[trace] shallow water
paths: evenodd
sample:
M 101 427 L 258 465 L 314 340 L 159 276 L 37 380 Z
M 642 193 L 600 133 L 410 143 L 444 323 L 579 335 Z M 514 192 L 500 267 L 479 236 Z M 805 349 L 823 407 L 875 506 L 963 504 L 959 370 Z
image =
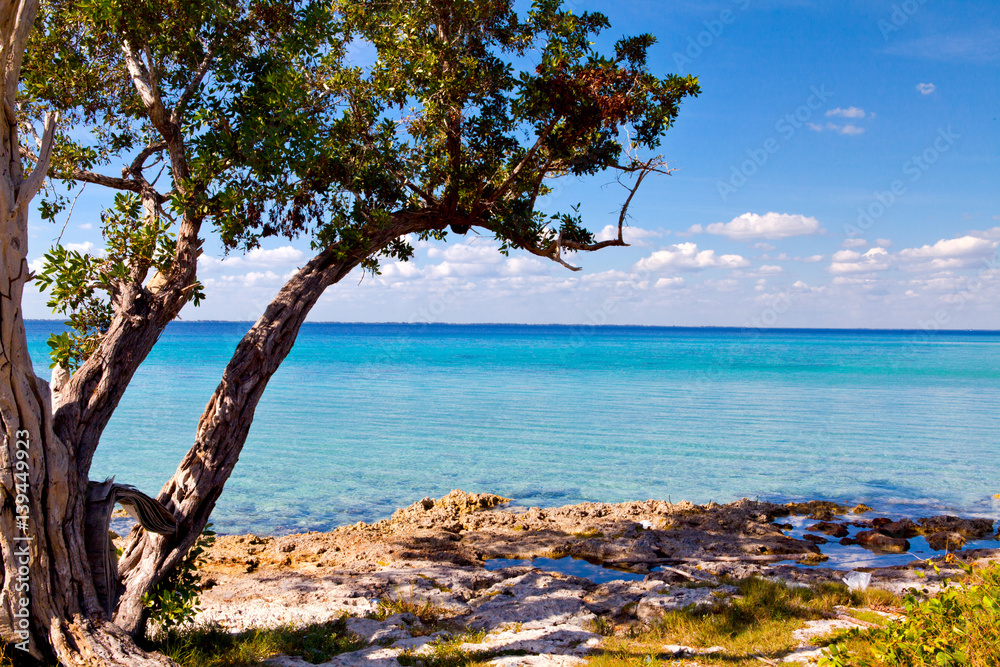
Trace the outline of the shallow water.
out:
M 640 581 L 645 579 L 645 575 L 615 569 L 594 564 L 582 559 L 577 559 L 568 556 L 560 559 L 541 558 L 527 559 L 490 559 L 485 562 L 485 569 L 494 570 L 515 566 L 533 566 L 545 571 L 555 572 L 585 578 L 598 584 L 619 580 L 632 581 Z
M 890 553 L 874 552 L 859 545 L 841 545 L 837 539 L 814 532 L 805 530 L 807 526 L 814 525 L 817 521 L 808 517 L 793 516 L 780 518 L 778 522 L 791 524 L 793 529 L 784 533 L 790 537 L 800 539 L 807 532 L 824 537 L 830 541 L 825 544 L 818 545 L 822 553 L 828 557 L 827 561 L 813 565 L 804 565 L 804 567 L 825 567 L 837 569 L 852 569 L 878 567 L 887 567 L 906 564 L 916 560 L 924 560 L 945 555 L 946 551 L 938 551 L 931 548 L 924 536 L 909 537 L 910 549 L 904 553 Z M 970 540 L 964 545 L 964 549 L 988 548 L 993 549 L 1000 548 L 1000 544 L 993 537 L 981 540 Z M 848 537 L 853 538 L 857 533 L 871 528 L 863 528 L 849 525 L 850 521 L 857 517 L 837 516 L 833 520 L 837 522 L 844 522 L 848 530 Z
M 872 505 L 880 512 L 914 516 L 945 512 L 998 517 L 996 493 L 1000 493 L 1000 334 L 854 331 L 780 331 L 549 326 L 305 324 L 294 349 L 266 391 L 243 454 L 212 518 L 219 532 L 285 533 L 379 519 L 425 496 L 439 497 L 454 488 L 507 495 L 522 505 L 556 506 L 586 501 L 614 502 L 649 498 L 725 502 L 745 497 L 780 500 L 819 498 Z M 112 475 L 155 495 L 190 446 L 198 419 L 247 323 L 177 323 L 170 325 L 128 389 L 95 457 L 92 478 Z M 28 322 L 31 351 L 40 375 L 48 377 L 46 337 L 61 326 L 51 322 Z

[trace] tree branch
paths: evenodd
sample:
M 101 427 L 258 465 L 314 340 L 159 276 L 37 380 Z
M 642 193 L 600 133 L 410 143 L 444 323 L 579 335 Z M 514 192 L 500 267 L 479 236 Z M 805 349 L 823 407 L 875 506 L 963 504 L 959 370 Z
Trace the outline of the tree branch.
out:
M 145 160 L 157 152 L 168 148 L 166 141 L 158 141 L 150 144 L 143 148 L 129 167 L 123 170 L 123 177 L 128 173 L 136 175 L 141 173 Z
M 171 134 L 168 125 L 170 119 L 160 98 L 154 79 L 142 60 L 137 54 L 128 40 L 124 39 L 122 43 L 122 50 L 129 74 L 153 124 L 165 136 Z
M 41 187 L 46 177 L 51 156 L 58 113 L 50 112 L 45 115 L 44 130 L 39 155 L 31 173 L 21 186 L 18 193 L 17 206 L 24 206 L 31 200 Z
M 197 72 L 180 97 L 174 107 L 170 117 L 171 122 L 175 124 L 179 124 L 181 115 L 197 88 L 200 84 L 207 72 L 215 55 L 215 49 L 214 45 L 208 48 L 208 49 L 205 57 L 199 66 Z
M 550 123 L 537 138 L 535 143 L 527 152 L 519 163 L 504 182 L 490 198 L 490 201 L 494 201 L 499 197 L 501 197 L 513 181 L 518 175 L 528 164 L 558 121 L 558 117 Z
M 652 172 L 668 174 L 672 172 L 661 168 L 666 166 L 666 162 L 659 156 L 643 162 L 635 162 L 628 166 L 618 168 L 627 173 L 638 172 L 635 184 L 629 189 L 628 196 L 621 209 L 618 222 L 618 238 L 597 243 L 586 244 L 573 241 L 563 241 L 560 245 L 564 248 L 575 251 L 595 251 L 606 247 L 619 246 L 629 246 L 623 240 L 623 229 L 627 216 L 627 211 L 634 196 L 643 181 Z

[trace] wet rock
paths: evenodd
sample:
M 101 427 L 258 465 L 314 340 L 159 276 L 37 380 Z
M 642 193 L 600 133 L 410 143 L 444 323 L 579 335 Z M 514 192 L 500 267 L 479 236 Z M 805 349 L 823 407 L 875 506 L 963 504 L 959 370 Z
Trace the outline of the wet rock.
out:
M 884 534 L 891 537 L 904 539 L 914 537 L 920 533 L 918 525 L 909 519 L 904 519 L 882 525 L 878 530 Z
M 808 534 L 803 535 L 803 539 L 818 545 L 829 543 L 827 539 L 816 535 Z
M 849 508 L 841 504 L 825 501 L 810 501 L 799 503 L 788 503 L 783 507 L 787 509 L 786 514 L 805 515 L 819 521 L 830 521 L 837 515 L 843 514 L 847 513 Z
M 860 545 L 871 550 L 895 553 L 904 553 L 909 550 L 910 546 L 908 540 L 901 538 L 896 538 L 888 536 L 876 531 L 861 531 L 854 537 Z
M 828 522 L 821 522 L 808 527 L 807 530 L 815 532 L 819 532 L 836 538 L 842 538 L 848 536 L 848 530 L 846 526 L 840 523 Z
M 968 539 L 982 539 L 990 536 L 993 531 L 993 521 L 986 519 L 963 519 L 955 516 L 944 515 L 919 519 L 920 532 L 925 535 L 930 535 L 941 532 L 950 532 L 957 533 Z
M 951 551 L 957 550 L 962 548 L 966 542 L 965 536 L 957 532 L 946 531 L 942 531 L 927 536 L 927 542 L 932 549 L 940 551 L 946 550 Z

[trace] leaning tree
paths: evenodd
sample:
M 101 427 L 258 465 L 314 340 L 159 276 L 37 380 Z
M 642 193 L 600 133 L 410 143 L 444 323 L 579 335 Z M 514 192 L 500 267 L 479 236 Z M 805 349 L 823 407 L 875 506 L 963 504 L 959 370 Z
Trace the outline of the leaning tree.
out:
M 685 97 L 699 93 L 695 78 L 651 75 L 646 59 L 652 36 L 621 38 L 605 56 L 592 43 L 608 22 L 602 15 L 565 11 L 558 0 L 540 0 L 523 16 L 506 0 L 445 0 L 288 2 L 284 0 L 142 0 L 138 2 L 45 0 L 26 60 L 19 107 L 13 104 L 15 85 L 7 79 L 10 181 L 18 180 L 16 118 L 30 131 L 44 110 L 65 118 L 58 130 L 20 144 L 36 182 L 46 170 L 52 182 L 115 190 L 113 204 L 101 215 L 106 251 L 94 256 L 54 247 L 39 280 L 50 288 L 53 307 L 68 315 L 72 333 L 52 339 L 54 361 L 70 376 L 57 388 L 53 410 L 44 384 L 31 373 L 19 311 L 2 310 L 4 351 L 18 353 L 19 382 L 3 405 L 5 425 L 3 527 L 4 592 L 0 628 L 6 641 L 16 640 L 16 487 L 13 479 L 19 430 L 31 433 L 31 525 L 49 531 L 32 543 L 30 625 L 35 655 L 53 655 L 67 664 L 151 664 L 164 659 L 139 652 L 122 631 L 139 636 L 149 614 L 141 598 L 176 566 L 200 535 L 239 456 L 264 389 L 294 343 L 299 328 L 323 291 L 357 268 L 377 273 L 381 258 L 409 259 L 414 238 L 439 240 L 477 228 L 496 236 L 503 252 L 518 248 L 566 265 L 571 253 L 624 245 L 622 230 L 631 198 L 647 174 L 667 171 L 661 159 L 639 154 L 657 147 Z M 119 566 L 123 587 L 97 582 L 99 566 L 84 556 L 84 544 L 102 539 L 108 527 L 93 519 L 100 503 L 86 504 L 89 468 L 101 435 L 132 376 L 163 330 L 187 302 L 202 297 L 196 267 L 201 243 L 212 229 L 229 250 L 251 249 L 270 236 L 309 237 L 316 254 L 287 282 L 239 344 L 199 422 L 192 447 L 157 498 L 176 522 L 176 530 L 156 532 L 138 526 L 129 536 Z M 603 173 L 629 179 L 615 239 L 597 242 L 576 214 L 543 215 L 535 207 L 555 178 Z M 21 204 L 21 237 L 5 230 L 6 268 L 14 286 L 27 278 Z M 53 189 L 41 206 L 44 217 L 59 218 L 69 201 Z M 377 55 L 373 63 L 351 63 L 350 43 L 368 43 Z M 21 342 L 7 344 L 11 326 Z

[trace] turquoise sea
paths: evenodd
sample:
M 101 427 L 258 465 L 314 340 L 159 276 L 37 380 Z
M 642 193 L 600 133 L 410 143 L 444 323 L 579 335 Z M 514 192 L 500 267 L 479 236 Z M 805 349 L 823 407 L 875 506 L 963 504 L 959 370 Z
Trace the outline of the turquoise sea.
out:
M 1000 511 L 1000 407 L 1000 332 L 958 332 L 472 325 L 305 324 L 294 349 L 266 391 L 240 461 L 212 519 L 220 532 L 285 533 L 379 519 L 425 496 L 439 497 L 454 488 L 507 495 L 521 505 L 555 506 L 586 501 L 618 501 L 653 498 L 724 502 L 744 497 L 778 500 L 817 498 L 859 502 L 910 515 L 950 512 L 997 517 Z M 197 421 L 231 353 L 251 323 L 194 322 L 171 324 L 132 383 L 104 436 L 91 477 L 113 476 L 155 495 L 191 444 Z M 41 377 L 49 377 L 46 338 L 60 323 L 37 321 L 27 323 L 33 358 Z

